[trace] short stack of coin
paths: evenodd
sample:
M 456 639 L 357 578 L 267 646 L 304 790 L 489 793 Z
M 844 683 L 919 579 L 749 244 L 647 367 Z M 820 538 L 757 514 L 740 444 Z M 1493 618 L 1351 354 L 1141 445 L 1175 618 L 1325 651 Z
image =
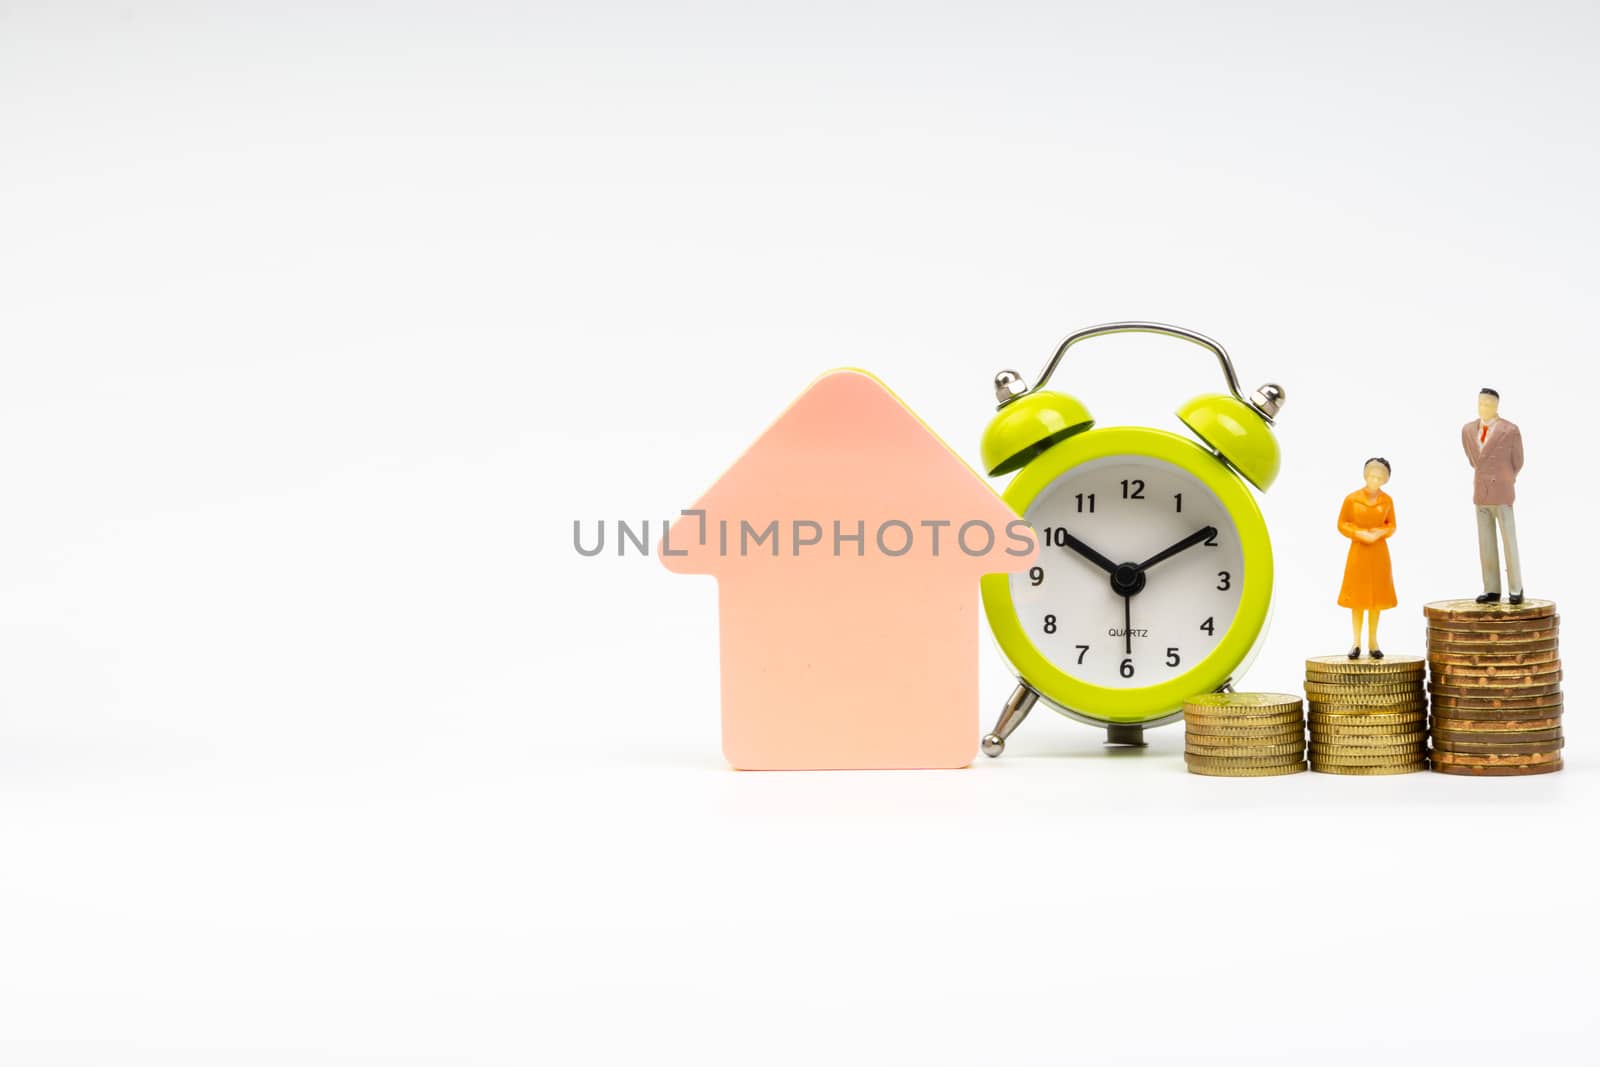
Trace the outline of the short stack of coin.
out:
M 1305 720 L 1301 699 L 1291 694 L 1226 692 L 1200 695 L 1185 702 L 1185 761 L 1191 773 L 1210 776 L 1257 777 L 1290 774 L 1305 771 Z
M 1563 769 L 1562 697 L 1556 604 L 1547 600 L 1528 600 L 1515 606 L 1504 603 L 1480 605 L 1471 600 L 1449 600 L 1427 604 L 1423 610 L 1429 621 L 1428 652 L 1433 718 L 1433 769 L 1440 773 L 1471 776 L 1520 776 L 1550 773 Z
M 1345 654 L 1308 658 L 1305 687 L 1309 709 L 1310 764 L 1313 771 L 1347 775 L 1389 775 L 1427 770 L 1427 704 L 1422 656 L 1394 655 L 1379 659 L 1350 659 Z

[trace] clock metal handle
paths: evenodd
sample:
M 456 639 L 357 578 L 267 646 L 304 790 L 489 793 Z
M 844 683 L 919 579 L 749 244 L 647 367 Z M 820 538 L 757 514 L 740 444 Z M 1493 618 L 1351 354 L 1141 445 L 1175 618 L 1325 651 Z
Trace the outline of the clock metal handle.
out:
M 1032 386 L 1023 390 L 1011 389 L 1011 395 L 1003 397 L 1002 404 L 1044 386 L 1059 366 L 1068 350 L 1079 342 L 1096 337 L 1122 333 L 1152 333 L 1178 338 L 1207 349 L 1216 356 L 1227 383 L 1229 391 L 1235 398 L 1256 410 L 1271 424 L 1283 401 L 1283 389 L 1275 385 L 1265 385 L 1249 398 L 1244 396 L 1231 359 L 1221 344 L 1208 336 L 1182 327 L 1154 322 L 1126 321 L 1097 325 L 1076 331 L 1063 340 Z

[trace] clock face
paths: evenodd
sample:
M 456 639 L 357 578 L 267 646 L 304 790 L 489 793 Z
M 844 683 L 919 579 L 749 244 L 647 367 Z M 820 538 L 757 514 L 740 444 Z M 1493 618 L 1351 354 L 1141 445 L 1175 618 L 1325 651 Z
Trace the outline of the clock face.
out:
M 1015 614 L 1030 642 L 1061 672 L 1084 683 L 1111 689 L 1138 689 L 1173 681 L 1201 664 L 1218 646 L 1239 612 L 1244 584 L 1244 545 L 1230 513 L 1207 485 L 1180 467 L 1148 456 L 1120 455 L 1091 460 L 1067 469 L 1030 503 L 1024 516 L 1040 537 L 1038 563 L 1028 571 L 1008 576 Z

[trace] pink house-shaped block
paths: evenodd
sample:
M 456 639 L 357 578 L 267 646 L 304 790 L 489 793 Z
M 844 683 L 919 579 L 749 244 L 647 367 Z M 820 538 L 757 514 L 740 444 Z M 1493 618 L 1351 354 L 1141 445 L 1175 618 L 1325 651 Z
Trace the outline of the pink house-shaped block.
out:
M 1019 571 L 1031 565 L 1035 554 L 1032 533 L 980 477 L 877 378 L 860 370 L 838 370 L 822 376 L 793 402 L 686 514 L 673 523 L 658 551 L 673 572 L 715 575 L 719 590 L 723 754 L 734 767 L 744 769 L 951 768 L 970 764 L 978 743 L 979 578 L 983 573 Z

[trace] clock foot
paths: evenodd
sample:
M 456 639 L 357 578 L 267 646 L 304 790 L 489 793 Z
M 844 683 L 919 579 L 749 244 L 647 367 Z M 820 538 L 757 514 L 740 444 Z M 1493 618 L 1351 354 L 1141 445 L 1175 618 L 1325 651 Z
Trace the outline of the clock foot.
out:
M 991 758 L 997 757 L 1003 752 L 1006 739 L 1027 716 L 1038 699 L 1038 694 L 1025 685 L 1019 684 L 1008 699 L 993 730 L 982 739 L 982 751 Z
M 1143 747 L 1146 745 L 1143 726 L 1139 724 L 1111 724 L 1106 727 L 1106 744 Z

